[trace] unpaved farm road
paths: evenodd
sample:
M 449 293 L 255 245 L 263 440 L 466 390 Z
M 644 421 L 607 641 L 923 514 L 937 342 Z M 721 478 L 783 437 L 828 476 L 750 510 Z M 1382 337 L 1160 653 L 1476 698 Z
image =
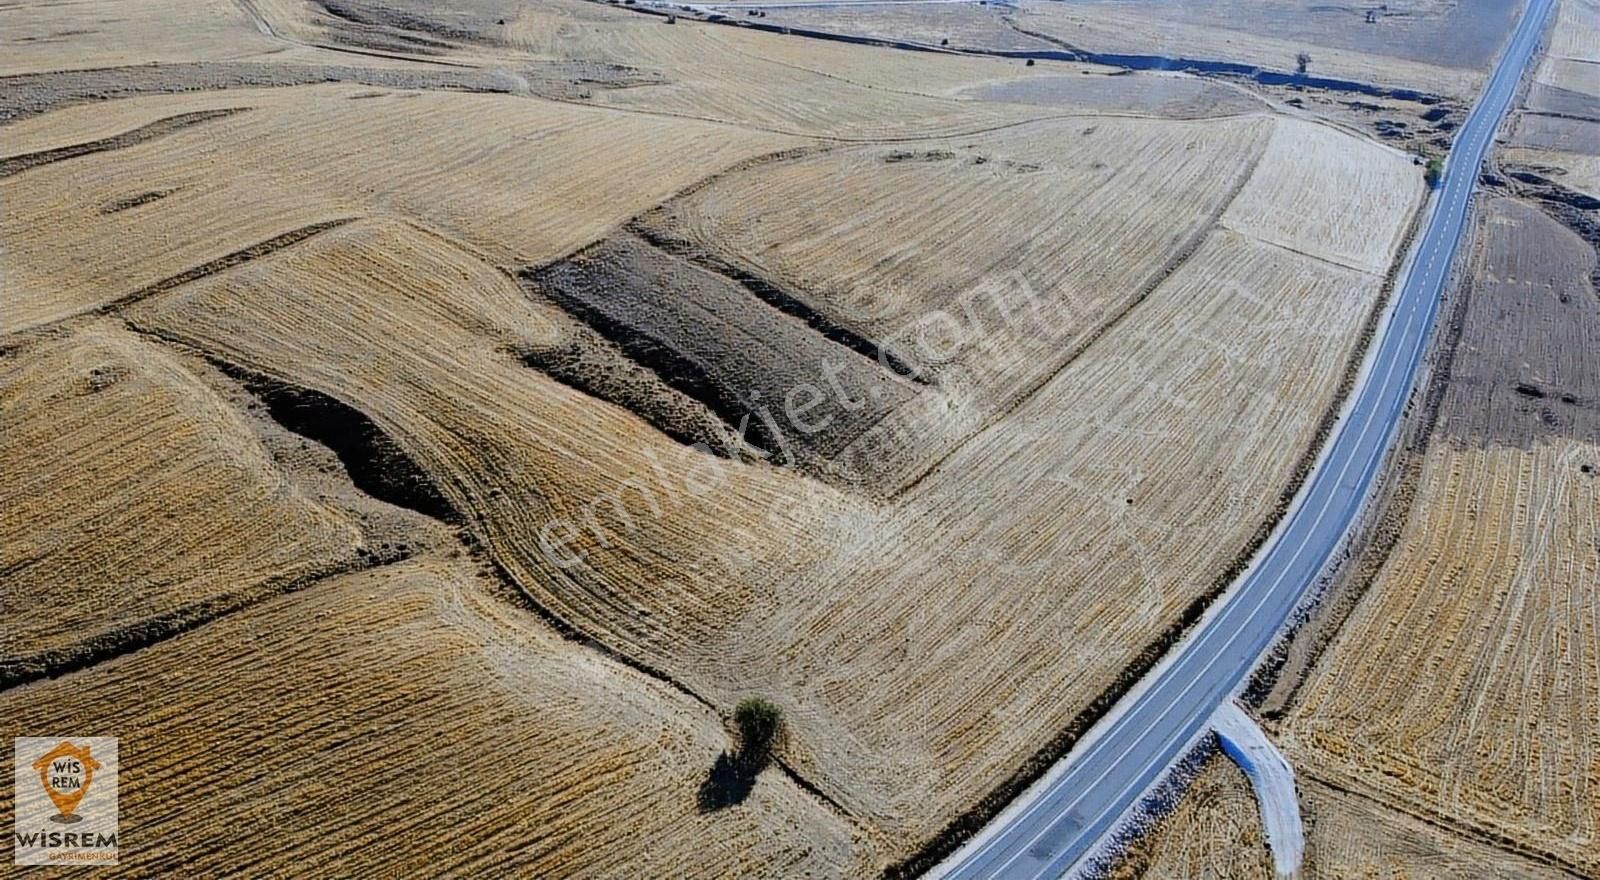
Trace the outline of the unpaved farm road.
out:
M 1055 878 L 1069 871 L 1106 836 L 1200 735 L 1216 707 L 1243 682 L 1338 547 L 1364 503 L 1409 398 L 1457 246 L 1464 231 L 1468 203 L 1483 158 L 1537 45 L 1553 0 L 1531 0 L 1471 115 L 1458 133 L 1445 176 L 1398 293 L 1360 375 L 1351 401 L 1290 513 L 1252 565 L 1179 645 L 1067 756 L 929 876 L 944 878 Z

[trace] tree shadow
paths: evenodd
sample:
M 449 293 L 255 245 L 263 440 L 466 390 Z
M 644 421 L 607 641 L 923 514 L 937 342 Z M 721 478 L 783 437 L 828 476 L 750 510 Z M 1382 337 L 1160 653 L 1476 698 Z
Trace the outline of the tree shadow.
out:
M 774 747 L 782 733 L 782 710 L 765 698 L 751 697 L 740 701 L 734 712 L 738 747 L 733 753 L 722 751 L 698 791 L 697 802 L 701 813 L 711 813 L 743 802 L 752 791 L 757 777 L 772 759 Z
M 743 802 L 753 790 L 756 778 L 762 768 L 742 759 L 739 755 L 731 755 L 724 750 L 719 756 L 698 791 L 697 802 L 700 813 L 712 813 Z

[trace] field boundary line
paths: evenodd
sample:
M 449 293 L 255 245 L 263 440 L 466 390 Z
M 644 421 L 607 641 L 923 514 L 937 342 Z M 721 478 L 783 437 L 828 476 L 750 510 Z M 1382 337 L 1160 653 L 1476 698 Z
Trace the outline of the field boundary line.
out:
M 1110 316 L 1081 340 L 1054 369 L 1031 384 L 1010 404 L 996 411 L 979 427 L 953 445 L 925 468 L 916 478 L 906 483 L 888 497 L 892 500 L 901 498 L 923 482 L 953 456 L 980 436 L 1020 408 L 1125 320 L 1178 270 L 1182 267 L 1217 229 L 1222 228 L 1221 219 L 1253 176 L 1267 149 L 1264 143 L 1262 148 L 1245 167 L 1211 216 L 1183 241 L 1173 256 L 1146 279 L 1115 313 Z
M 40 681 L 72 674 L 152 648 L 227 617 L 281 597 L 294 594 L 336 577 L 376 570 L 420 557 L 409 553 L 365 563 L 358 557 L 348 561 L 328 564 L 316 571 L 294 577 L 271 577 L 243 590 L 188 603 L 136 622 L 131 626 L 99 634 L 94 641 L 0 659 L 0 694 Z
M 1518 843 L 1512 838 L 1462 819 L 1409 804 L 1392 803 L 1358 779 L 1353 778 L 1347 783 L 1338 782 L 1319 772 L 1320 768 L 1303 762 L 1296 773 L 1328 789 L 1361 799 L 1377 806 L 1415 819 L 1439 830 L 1569 874 L 1577 880 L 1582 880 L 1590 876 L 1584 868 L 1569 861 L 1559 855 Z
M 29 152 L 0 157 L 0 179 L 11 177 L 33 169 L 83 156 L 133 147 L 218 119 L 250 111 L 252 107 L 242 106 L 188 112 L 171 115 L 107 137 Z

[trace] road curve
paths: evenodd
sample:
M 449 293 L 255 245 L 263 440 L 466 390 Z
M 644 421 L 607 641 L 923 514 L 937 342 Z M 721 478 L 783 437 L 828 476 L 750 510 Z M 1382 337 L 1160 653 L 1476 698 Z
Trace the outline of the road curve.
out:
M 1204 727 L 1216 707 L 1243 682 L 1341 542 L 1360 511 L 1399 424 L 1427 344 L 1454 255 L 1464 231 L 1468 204 L 1482 161 L 1537 45 L 1553 0 L 1532 0 L 1456 140 L 1441 184 L 1398 291 L 1358 381 L 1353 398 L 1290 513 L 1248 571 L 1172 653 L 1114 711 L 1114 715 L 982 831 L 928 876 L 953 879 L 1058 877 L 1067 872 L 1166 771 Z

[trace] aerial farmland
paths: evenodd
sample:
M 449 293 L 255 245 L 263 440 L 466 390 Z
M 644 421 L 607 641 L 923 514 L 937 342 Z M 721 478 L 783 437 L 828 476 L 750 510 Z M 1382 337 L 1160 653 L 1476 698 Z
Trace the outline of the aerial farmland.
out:
M 1259 689 L 1261 711 L 1298 771 L 1307 825 L 1307 874 L 1316 876 L 1460 874 L 1527 877 L 1589 876 L 1600 869 L 1595 840 L 1600 813 L 1600 743 L 1592 720 L 1600 710 L 1596 605 L 1600 598 L 1600 428 L 1596 419 L 1596 351 L 1600 349 L 1596 210 L 1583 154 L 1530 146 L 1530 130 L 1570 131 L 1584 122 L 1550 114 L 1548 102 L 1559 80 L 1596 37 L 1593 7 L 1566 1 L 1560 6 L 1547 51 L 1487 171 L 1468 249 L 1449 293 L 1426 384 L 1392 465 L 1394 481 L 1325 602 L 1288 648 L 1282 670 Z M 1244 776 L 1219 759 L 1206 766 L 1178 807 L 1131 853 L 1119 870 L 1127 876 L 1170 876 L 1173 871 L 1269 877 L 1273 869 L 1260 835 L 1202 833 L 1201 828 L 1253 829 L 1254 808 Z M 1381 835 L 1351 834 L 1351 823 L 1385 828 Z M 1589 82 L 1591 117 L 1600 89 Z
M 23 834 L 93 816 L 108 784 L 80 778 L 74 807 L 36 821 L 25 792 L 64 784 L 18 758 L 0 814 L 30 858 L 114 862 L 114 873 L 302 876 L 772 877 L 1061 876 L 1069 842 L 1029 846 L 1040 867 L 971 860 L 1093 743 L 1105 742 L 1278 546 L 1378 380 L 1415 392 L 1341 542 L 1266 651 L 1240 654 L 1233 697 L 1295 771 L 1308 869 L 1322 877 L 1393 866 L 1561 876 L 1597 872 L 1600 528 L 1600 300 L 1596 296 L 1595 8 L 1562 0 L 1546 28 L 1510 5 L 1418 2 L 1339 14 L 1304 2 L 667 4 L 648 0 L 86 0 L 65 6 L 24 0 L 0 8 L 0 725 L 5 737 L 115 738 L 115 842 L 29 850 Z M 1074 871 L 1154 877 L 1273 872 L 1252 785 L 1202 729 L 1098 827 L 1062 810 L 1095 853 Z M 1419 371 L 1377 370 L 1441 222 L 1468 217 Z M 1519 101 L 1481 171 L 1454 146 L 1508 75 Z M 1540 48 L 1525 77 L 1504 73 L 1522 26 Z

